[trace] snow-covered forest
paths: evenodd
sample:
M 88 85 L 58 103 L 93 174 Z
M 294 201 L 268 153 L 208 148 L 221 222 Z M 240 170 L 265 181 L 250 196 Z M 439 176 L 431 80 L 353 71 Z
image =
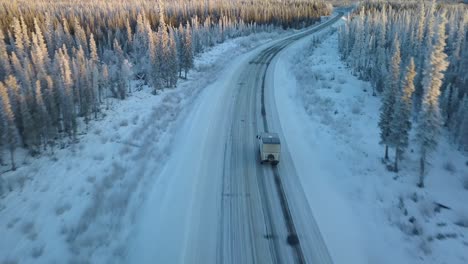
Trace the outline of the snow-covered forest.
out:
M 75 142 L 77 133 L 85 133 L 88 122 L 99 117 L 109 97 L 124 99 L 132 92 L 132 87 L 151 86 L 155 95 L 160 89 L 174 87 L 180 77 L 184 77 L 193 65 L 194 56 L 210 46 L 220 43 L 227 39 L 262 31 L 268 31 L 276 27 L 291 28 L 301 28 L 312 24 L 332 11 L 332 6 L 320 0 L 294 0 L 286 1 L 268 0 L 256 1 L 198 0 L 156 1 L 142 0 L 118 1 L 114 0 L 96 1 L 31 1 L 27 0 L 13 1 L 1 0 L 0 25 L 0 164 L 8 164 L 15 170 L 15 150 L 20 147 L 27 149 L 30 154 L 53 153 L 54 149 Z
M 351 16 L 347 18 L 347 23 L 339 30 L 339 48 L 343 59 L 361 79 L 370 81 L 376 94 L 381 95 L 382 103 L 379 123 L 381 144 L 385 146 L 385 159 L 389 160 L 389 148 L 395 150 L 392 169 L 398 172 L 398 161 L 404 157 L 404 153 L 410 145 L 420 154 L 420 174 L 419 187 L 424 186 L 424 178 L 428 156 L 434 151 L 441 133 L 448 133 L 452 141 L 462 151 L 468 150 L 468 10 L 465 4 L 445 4 L 434 1 L 426 1 L 408 2 L 366 2 L 359 6 Z

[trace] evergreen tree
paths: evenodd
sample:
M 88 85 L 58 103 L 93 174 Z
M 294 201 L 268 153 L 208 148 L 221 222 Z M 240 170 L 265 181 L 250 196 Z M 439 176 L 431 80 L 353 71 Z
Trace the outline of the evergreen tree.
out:
M 178 78 L 178 68 L 179 70 L 178 57 L 176 43 L 176 38 L 174 30 L 170 26 L 169 28 L 169 34 L 168 51 L 169 53 L 167 62 L 169 70 L 169 87 L 176 87 Z
M 394 54 L 392 58 L 392 73 L 389 81 L 390 85 L 385 89 L 384 94 L 382 105 L 380 109 L 381 113 L 380 114 L 379 126 L 381 131 L 380 136 L 381 140 L 380 143 L 385 145 L 385 159 L 388 160 L 388 148 L 396 145 L 394 139 L 392 135 L 392 129 L 391 125 L 392 123 L 393 113 L 395 109 L 396 97 L 399 91 L 400 69 L 401 58 L 400 55 L 400 47 L 399 42 L 397 37 L 395 37 L 394 46 L 395 44 L 394 50 L 395 48 Z
M 177 47 L 178 63 L 179 67 L 178 69 L 179 73 L 179 77 L 182 77 L 183 64 L 184 58 L 184 54 L 185 34 L 185 30 L 182 24 L 179 24 L 179 28 L 177 30 L 177 37 L 176 41 Z
M 190 25 L 187 21 L 186 30 L 184 31 L 183 40 L 183 49 L 182 64 L 181 68 L 183 68 L 185 74 L 185 78 L 187 78 L 187 74 L 189 70 L 193 67 L 194 63 L 193 49 L 192 44 L 192 31 L 190 27 Z
M 0 80 L 4 80 L 10 73 L 11 75 L 11 68 L 6 46 L 4 38 L 4 34 L 2 30 L 0 28 Z
M 43 94 L 41 86 L 41 81 L 37 79 L 36 83 L 35 98 L 35 110 L 36 110 L 33 114 L 35 122 L 34 121 L 35 126 L 34 129 L 38 134 L 38 140 L 36 143 L 38 150 L 40 145 L 43 145 L 45 149 L 52 133 L 51 132 L 51 124 L 43 98 Z
M 18 137 L 16 127 L 14 122 L 15 118 L 14 113 L 10 104 L 10 98 L 6 88 L 4 84 L 0 82 L 0 96 L 1 102 L 0 107 L 1 111 L 0 116 L 0 120 L 3 124 L 4 133 L 2 133 L 3 144 L 7 146 L 10 152 L 11 168 L 12 170 L 16 170 L 15 160 L 14 157 L 14 153 L 18 144 Z
M 457 141 L 460 146 L 464 151 L 468 151 L 468 95 L 465 95 L 460 105 L 458 116 L 458 125 L 459 123 L 457 134 Z
M 420 52 L 419 66 L 418 64 L 417 68 L 419 71 L 416 77 L 415 84 L 415 88 L 416 88 L 415 92 L 416 98 L 415 96 L 416 109 L 419 111 L 421 108 L 421 100 L 424 95 L 425 84 L 423 79 L 425 75 L 424 71 L 428 62 L 428 57 L 431 51 L 434 34 L 435 16 L 435 11 L 436 5 L 435 0 L 432 0 L 429 10 L 428 15 L 426 18 L 427 20 L 424 38 L 422 48 L 419 52 Z
M 401 158 L 405 150 L 408 146 L 409 142 L 409 132 L 411 128 L 412 95 L 415 89 L 414 84 L 414 79 L 416 74 L 415 70 L 415 66 L 413 58 L 411 58 L 409 66 L 407 67 L 406 76 L 403 85 L 403 89 L 397 98 L 396 107 L 392 121 L 392 134 L 394 138 L 395 146 L 395 162 L 394 167 L 395 171 L 398 171 L 398 162 Z
M 420 151 L 420 177 L 418 185 L 420 187 L 424 187 L 425 166 L 426 160 L 431 151 L 435 150 L 437 146 L 437 138 L 440 133 L 442 122 L 442 118 L 440 113 L 439 104 L 440 88 L 441 88 L 444 76 L 444 71 L 448 68 L 447 56 L 444 52 L 446 36 L 445 32 L 446 20 L 444 11 L 440 17 L 441 20 L 438 27 L 437 38 L 437 42 L 431 50 L 429 59 L 427 63 L 423 78 L 424 96 L 421 115 L 420 114 L 418 126 L 417 135 Z

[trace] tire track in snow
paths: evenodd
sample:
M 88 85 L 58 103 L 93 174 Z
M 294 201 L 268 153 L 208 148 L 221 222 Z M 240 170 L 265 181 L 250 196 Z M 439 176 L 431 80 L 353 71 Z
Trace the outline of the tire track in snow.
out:
M 339 20 L 344 14 L 340 12 L 338 15 L 324 23 L 310 30 L 287 39 L 279 43 L 279 45 L 275 48 L 267 49 L 264 55 L 260 57 L 260 61 L 256 62 L 266 64 L 262 79 L 261 90 L 261 110 L 263 122 L 263 127 L 265 132 L 269 132 L 268 119 L 267 121 L 265 106 L 265 82 L 268 69 L 269 66 L 274 57 L 282 50 L 295 41 L 310 34 L 317 32 L 325 28 Z M 286 195 L 278 169 L 274 166 L 273 169 L 274 179 L 277 192 L 280 199 L 283 216 L 287 226 L 288 234 L 288 242 L 294 249 L 297 263 L 305 263 L 305 257 L 297 234 L 296 227 L 292 218 Z

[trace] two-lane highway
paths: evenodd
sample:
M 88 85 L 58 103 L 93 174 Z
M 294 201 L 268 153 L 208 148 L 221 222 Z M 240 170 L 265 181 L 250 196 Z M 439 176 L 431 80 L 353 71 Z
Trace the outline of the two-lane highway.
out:
M 125 263 L 225 263 L 232 264 L 267 263 L 309 263 L 332 264 L 331 258 L 304 194 L 287 146 L 287 142 L 283 141 L 280 162 L 275 169 L 268 164 L 260 165 L 256 134 L 270 130 L 278 133 L 283 138 L 276 111 L 271 74 L 275 67 L 275 56 L 295 41 L 327 27 L 339 19 L 340 15 L 315 27 L 282 39 L 273 41 L 235 59 L 218 74 L 216 81 L 205 87 L 193 104 L 185 109 L 186 116 L 178 121 L 180 125 L 175 132 L 172 152 L 147 195 L 141 214 L 135 217 L 135 229 L 129 239 Z M 148 164 L 156 164 L 161 161 L 143 153 L 149 158 L 139 161 Z
M 297 177 L 287 147 L 282 147 L 282 159 L 277 168 L 269 165 L 260 165 L 256 137 L 259 132 L 270 131 L 268 120 L 275 114 L 275 109 L 268 109 L 268 105 L 275 105 L 265 103 L 266 77 L 271 63 L 277 54 L 293 42 L 327 27 L 337 21 L 343 14 L 341 13 L 332 19 L 309 30 L 299 33 L 277 42 L 265 48 L 240 71 L 232 88 L 236 90 L 233 107 L 229 113 L 233 114 L 230 132 L 225 144 L 224 159 L 224 169 L 222 183 L 220 223 L 218 235 L 217 263 L 316 263 L 327 264 L 333 262 L 324 243 L 309 207 L 300 208 L 300 212 L 288 203 L 305 197 L 296 195 L 294 199 L 290 199 L 291 194 L 284 189 L 283 177 Z M 309 218 L 296 221 L 299 216 Z M 306 200 L 299 203 L 306 205 Z

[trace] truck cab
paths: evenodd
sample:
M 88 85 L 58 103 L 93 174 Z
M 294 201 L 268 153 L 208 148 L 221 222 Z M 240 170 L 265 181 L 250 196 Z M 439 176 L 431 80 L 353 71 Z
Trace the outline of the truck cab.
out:
M 274 133 L 262 133 L 256 137 L 259 139 L 260 161 L 261 165 L 265 162 L 269 162 L 273 165 L 277 165 L 279 163 L 280 151 L 281 150 L 280 141 L 278 134 Z

